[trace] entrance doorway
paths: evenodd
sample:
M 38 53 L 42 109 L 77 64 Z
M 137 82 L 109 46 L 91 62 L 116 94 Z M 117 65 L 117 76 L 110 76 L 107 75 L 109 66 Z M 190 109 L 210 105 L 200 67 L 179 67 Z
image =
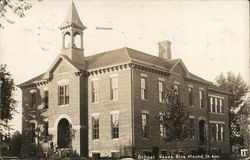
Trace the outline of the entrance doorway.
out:
M 70 128 L 71 126 L 68 120 L 64 118 L 60 120 L 57 127 L 57 140 L 58 148 L 68 148 L 71 140 L 70 137 L 70 130 L 71 130 Z
M 199 123 L 199 131 L 200 145 L 205 145 L 206 140 L 205 127 L 205 121 L 204 120 L 200 120 Z

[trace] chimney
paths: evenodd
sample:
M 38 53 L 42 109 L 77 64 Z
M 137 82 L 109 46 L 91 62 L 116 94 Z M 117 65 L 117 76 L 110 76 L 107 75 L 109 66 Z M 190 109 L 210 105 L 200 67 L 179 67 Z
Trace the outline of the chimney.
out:
M 159 50 L 159 57 L 166 60 L 171 60 L 171 42 L 167 40 L 166 41 L 158 42 Z

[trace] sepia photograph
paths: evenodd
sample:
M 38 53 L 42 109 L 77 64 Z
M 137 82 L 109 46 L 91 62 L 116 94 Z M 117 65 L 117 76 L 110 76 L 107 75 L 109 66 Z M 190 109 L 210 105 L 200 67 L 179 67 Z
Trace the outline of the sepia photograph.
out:
M 0 0 L 0 160 L 96 160 L 100 159 L 123 160 L 250 160 L 250 44 L 249 1 L 241 0 L 115 0 Z

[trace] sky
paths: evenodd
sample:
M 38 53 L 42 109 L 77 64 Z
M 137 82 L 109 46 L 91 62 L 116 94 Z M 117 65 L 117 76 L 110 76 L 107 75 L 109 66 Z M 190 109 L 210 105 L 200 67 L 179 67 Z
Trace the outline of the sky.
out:
M 158 56 L 158 42 L 165 40 L 171 41 L 172 59 L 181 58 L 189 71 L 207 80 L 214 82 L 217 75 L 231 71 L 237 74 L 240 73 L 244 80 L 249 84 L 249 4 L 247 0 L 220 1 L 192 0 L 188 1 L 182 0 L 173 1 L 173 0 L 164 1 L 160 0 L 131 0 L 127 1 L 123 0 L 104 1 L 90 0 L 82 1 L 78 0 L 74 0 L 77 9 L 82 22 L 87 28 L 84 32 L 84 55 L 87 56 L 98 53 L 124 47 L 132 48 L 153 55 Z M 33 0 L 31 9 L 27 11 L 25 18 L 19 18 L 10 14 L 9 17 L 16 22 L 12 24 L 5 23 L 5 28 L 0 30 L 0 64 L 7 64 L 7 69 L 11 72 L 16 84 L 19 84 L 48 70 L 50 66 L 60 52 L 62 44 L 61 32 L 58 28 L 65 18 L 71 0 L 44 0 L 40 2 Z M 21 130 L 21 91 L 18 87 L 15 96 L 18 101 L 18 111 L 12 123 L 15 130 Z M 98 28 L 113 28 L 110 30 L 96 29 Z

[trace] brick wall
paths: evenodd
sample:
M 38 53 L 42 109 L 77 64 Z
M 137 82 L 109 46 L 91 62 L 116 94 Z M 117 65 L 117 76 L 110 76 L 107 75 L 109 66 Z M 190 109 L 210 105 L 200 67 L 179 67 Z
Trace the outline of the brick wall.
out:
M 134 149 L 135 156 L 140 154 L 144 151 L 152 151 L 152 147 L 157 147 L 160 149 L 166 149 L 173 148 L 174 144 L 163 142 L 160 138 L 159 124 L 156 117 L 160 112 L 165 110 L 166 104 L 159 101 L 159 89 L 158 84 L 159 78 L 164 84 L 164 93 L 172 84 L 178 84 L 180 87 L 180 93 L 181 101 L 188 107 L 188 87 L 192 87 L 193 91 L 193 105 L 190 109 L 190 116 L 194 117 L 195 139 L 188 138 L 178 145 L 186 153 L 192 150 L 196 150 L 200 147 L 199 132 L 199 120 L 205 120 L 208 139 L 210 139 L 207 125 L 208 119 L 211 121 L 220 121 L 225 123 L 225 140 L 220 142 L 210 142 L 210 148 L 221 147 L 223 152 L 228 153 L 229 149 L 228 107 L 227 96 L 208 90 L 208 86 L 202 83 L 197 83 L 183 78 L 179 73 L 174 73 L 169 76 L 164 76 L 140 70 L 130 68 L 122 70 L 115 70 L 100 74 L 91 75 L 88 77 L 77 77 L 74 73 L 75 71 L 67 64 L 63 60 L 53 72 L 53 79 L 46 85 L 22 90 L 23 98 L 23 133 L 28 133 L 27 129 L 30 122 L 34 121 L 30 113 L 29 109 L 31 102 L 31 91 L 35 90 L 37 94 L 37 107 L 42 109 L 43 105 L 42 99 L 44 90 L 48 88 L 49 94 L 49 109 L 43 113 L 45 120 L 49 122 L 49 132 L 53 137 L 52 141 L 57 145 L 57 126 L 60 119 L 66 118 L 73 126 L 76 132 L 73 141 L 73 149 L 83 156 L 89 155 L 91 157 L 93 152 L 98 152 L 103 156 L 111 156 L 111 152 L 120 152 L 121 156 L 125 155 L 127 156 L 132 155 Z M 224 97 L 224 114 L 219 114 L 209 113 L 209 118 L 207 111 L 209 104 L 208 94 Z M 69 84 L 69 105 L 58 106 L 58 83 L 66 80 Z M 111 139 L 111 112 L 119 111 L 119 139 Z M 114 101 L 110 100 L 110 77 L 115 74 L 118 79 L 118 100 Z M 142 138 L 142 123 L 141 115 L 142 111 L 147 111 L 149 116 L 149 138 Z M 97 113 L 99 114 L 99 140 L 92 140 L 92 115 Z M 99 89 L 99 97 L 97 103 L 91 103 L 91 80 L 98 79 Z M 147 100 L 141 100 L 141 91 L 140 78 L 146 75 L 148 97 Z M 204 108 L 200 108 L 199 103 L 199 91 L 201 88 L 204 93 Z M 177 67 L 176 72 L 185 72 L 182 68 Z M 209 146 L 201 146 L 206 149 Z
M 131 155 L 132 127 L 131 128 L 132 123 L 131 116 L 131 79 L 130 77 L 131 73 L 129 69 L 127 69 L 91 76 L 89 77 L 88 88 L 88 95 L 91 95 L 91 80 L 98 78 L 99 90 L 99 98 L 97 103 L 91 103 L 91 96 L 89 96 L 88 118 L 89 126 L 89 156 L 92 156 L 92 152 L 99 152 L 103 156 L 111 156 L 111 151 L 119 151 L 121 155 Z M 119 139 L 112 139 L 111 136 L 111 113 L 109 113 L 113 111 L 119 111 Z M 118 100 L 114 101 L 110 100 L 110 76 L 116 74 L 117 74 L 118 82 Z M 92 114 L 97 113 L 99 114 L 99 140 L 93 140 L 92 133 Z
M 196 83 L 187 80 L 177 73 L 173 73 L 168 77 L 155 74 L 139 70 L 133 70 L 133 84 L 134 106 L 134 111 L 135 117 L 134 122 L 135 130 L 134 134 L 135 138 L 135 155 L 142 154 L 143 151 L 152 151 L 152 147 L 159 147 L 160 150 L 165 149 L 174 148 L 174 144 L 167 143 L 160 140 L 160 132 L 159 125 L 155 117 L 159 115 L 159 112 L 164 111 L 165 107 L 164 103 L 159 102 L 159 91 L 158 84 L 159 78 L 164 80 L 165 89 L 169 87 L 175 83 L 180 85 L 180 93 L 181 101 L 185 104 L 183 105 L 189 106 L 188 101 L 188 87 L 192 87 L 193 97 L 193 106 L 189 107 L 190 111 L 190 116 L 194 117 L 195 138 L 193 139 L 188 138 L 181 143 L 177 144 L 184 152 L 188 153 L 192 150 L 196 150 L 200 147 L 202 147 L 206 150 L 208 150 L 208 146 L 200 146 L 199 131 L 199 121 L 204 120 L 206 124 L 206 129 L 208 133 L 208 128 L 207 124 L 208 120 L 207 107 L 209 107 L 208 100 L 208 86 L 204 84 L 200 83 Z M 222 115 L 216 115 L 217 117 L 211 115 L 209 119 L 216 119 L 225 122 L 226 126 L 225 131 L 225 141 L 221 142 L 214 142 L 219 145 L 217 146 L 222 148 L 223 152 L 227 153 L 229 152 L 228 148 L 229 144 L 228 135 L 228 114 Z M 141 116 L 142 110 L 148 111 L 149 119 L 149 138 L 142 138 L 142 127 Z M 141 74 L 147 75 L 148 98 L 147 100 L 141 100 L 140 82 Z M 203 90 L 204 96 L 204 108 L 201 108 L 199 102 L 199 90 Z M 225 113 L 227 113 L 227 98 L 224 94 L 225 101 L 224 102 Z
M 31 96 L 30 91 L 35 89 L 37 94 L 36 99 L 37 99 L 37 103 L 36 107 L 41 108 L 43 107 L 43 103 L 42 98 L 44 89 L 48 89 L 49 93 L 49 108 L 43 113 L 44 117 L 44 121 L 48 121 L 49 125 L 49 134 L 53 136 L 52 140 L 54 144 L 57 144 L 57 125 L 61 119 L 66 118 L 73 127 L 75 131 L 75 137 L 72 142 L 73 148 L 78 154 L 85 155 L 87 154 L 87 145 L 80 145 L 80 143 L 87 144 L 87 108 L 86 104 L 88 103 L 83 100 L 87 100 L 85 96 L 84 92 L 87 92 L 86 82 L 82 77 L 81 79 L 74 74 L 74 70 L 67 64 L 63 61 L 56 67 L 53 73 L 53 78 L 48 85 L 36 87 L 37 88 L 22 89 L 23 97 L 23 130 L 27 129 L 27 125 L 32 121 L 38 121 L 36 117 L 35 120 L 31 120 L 28 114 L 31 112 L 28 109 L 31 103 Z M 69 84 L 69 104 L 60 106 L 58 104 L 58 83 L 64 81 Z M 80 96 L 83 96 L 82 100 L 80 102 Z M 83 90 L 80 94 L 80 87 Z M 82 117 L 80 120 L 80 114 L 81 113 Z M 84 83 L 81 85 L 79 84 Z M 82 135 L 82 137 L 79 136 Z
M 224 105 L 223 108 L 223 113 L 209 113 L 209 121 L 212 121 L 220 123 L 224 122 L 224 131 L 225 137 L 224 141 L 210 141 L 210 146 L 211 150 L 214 149 L 218 148 L 222 148 L 222 152 L 225 153 L 229 153 L 230 151 L 230 143 L 229 126 L 229 114 L 228 101 L 228 97 L 224 95 L 217 92 L 213 91 L 210 90 L 208 93 L 209 95 L 221 97 L 223 98 Z M 211 140 L 211 137 L 210 138 Z

